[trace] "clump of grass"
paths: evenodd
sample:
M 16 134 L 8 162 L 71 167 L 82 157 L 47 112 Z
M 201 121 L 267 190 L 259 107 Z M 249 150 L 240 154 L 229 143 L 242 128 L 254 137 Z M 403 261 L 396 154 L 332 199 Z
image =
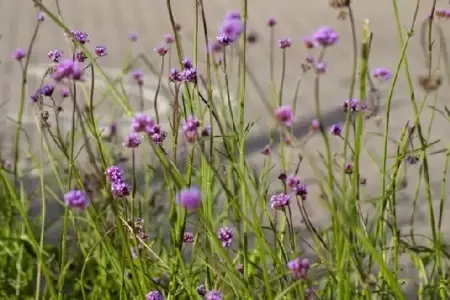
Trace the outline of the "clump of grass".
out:
M 255 172 L 247 161 L 246 148 L 254 120 L 246 120 L 247 90 L 250 84 L 259 87 L 247 63 L 247 44 L 258 42 L 257 34 L 247 31 L 247 0 L 242 0 L 242 10 L 227 13 L 217 33 L 207 26 L 203 0 L 196 3 L 194 49 L 189 60 L 182 42 L 182 29 L 172 11 L 171 2 L 166 3 L 172 31 L 154 51 L 162 60 L 158 69 L 143 53 L 127 59 L 122 75 L 110 79 L 102 69 L 102 57 L 109 55 L 105 45 L 92 48 L 88 33 L 69 29 L 63 22 L 60 11 L 52 12 L 40 1 L 33 1 L 39 11 L 35 32 L 27 49 L 19 49 L 12 54 L 22 71 L 21 94 L 15 139 L 15 155 L 12 164 L 2 158 L 1 183 L 0 296 L 6 299 L 257 299 L 407 299 L 399 260 L 406 254 L 413 263 L 417 277 L 413 291 L 421 299 L 448 299 L 448 256 L 442 235 L 442 222 L 446 192 L 445 187 L 449 153 L 446 147 L 438 221 L 432 202 L 428 159 L 430 146 L 421 117 L 426 98 L 437 88 L 426 88 L 423 102 L 417 102 L 405 53 L 416 22 L 417 11 L 406 34 L 400 25 L 396 0 L 393 5 L 402 46 L 397 65 L 390 70 L 384 66 L 370 70 L 369 63 L 373 35 L 369 20 L 363 24 L 361 41 L 355 38 L 360 29 L 355 23 L 350 1 L 329 1 L 351 28 L 353 64 L 349 69 L 352 75 L 348 98 L 342 105 L 343 123 L 328 126 L 321 107 L 321 78 L 327 75 L 327 56 L 342 34 L 329 27 L 320 27 L 304 40 L 307 56 L 301 67 L 293 98 L 286 99 L 291 91 L 285 89 L 285 70 L 293 40 L 282 36 L 277 44 L 276 19 L 268 18 L 267 29 L 270 36 L 269 95 L 259 88 L 261 106 L 270 112 L 272 128 L 267 146 L 261 149 L 259 167 Z M 428 244 L 417 244 L 414 231 L 407 238 L 399 232 L 396 200 L 400 184 L 406 185 L 400 171 L 408 166 L 420 169 L 420 185 L 425 186 L 431 237 Z M 370 217 L 365 217 L 362 187 L 368 183 L 363 176 L 365 148 L 364 141 L 366 121 L 380 113 L 378 84 L 390 85 L 384 108 L 383 157 L 378 168 L 381 188 Z M 28 63 L 42 22 L 55 22 L 67 36 L 68 51 L 55 49 L 48 54 L 51 64 L 34 94 L 26 95 Z M 27 174 L 20 167 L 23 150 L 23 117 L 25 104 L 33 107 L 40 151 L 31 157 L 39 179 L 38 191 L 30 191 L 26 185 Z M 414 114 L 399 138 L 390 135 L 391 106 L 393 92 L 402 67 L 408 80 Z M 297 99 L 303 76 L 313 76 L 315 112 L 308 136 L 298 138 L 295 131 Z M 129 128 L 122 129 L 119 121 L 112 122 L 107 133 L 99 126 L 98 93 L 94 87 L 98 72 L 106 83 L 108 101 L 132 120 Z M 47 243 L 49 226 L 47 206 L 51 202 L 64 207 L 59 224 L 59 243 Z M 433 25 L 442 33 L 436 19 L 430 17 L 423 23 L 429 79 L 435 75 L 432 70 Z M 330 219 L 329 225 L 312 221 L 305 204 L 314 201 L 323 203 Z M 145 72 L 157 73 L 158 85 L 151 107 L 144 100 Z M 139 88 L 139 102 L 132 102 L 123 84 L 133 80 Z M 163 89 L 171 96 L 170 113 L 165 116 L 160 109 Z M 42 202 L 38 218 L 29 215 L 29 202 L 36 197 Z M 305 164 L 313 171 L 315 187 L 299 175 Z M 321 138 L 324 149 L 307 150 L 308 141 Z M 279 78 L 273 73 L 276 55 L 281 55 L 282 72 Z M 392 161 L 388 154 L 388 142 L 396 139 L 396 155 Z M 70 112 L 69 129 L 62 121 L 63 104 Z M 450 120 L 450 111 L 432 108 Z M 436 17 L 446 19 L 444 10 L 436 10 Z M 341 148 L 336 154 L 331 145 L 340 141 Z M 200 34 L 207 40 L 206 46 L 198 44 Z M 417 133 L 420 145 L 414 148 L 413 137 Z M 207 62 L 205 69 L 196 68 L 203 59 Z M 131 44 L 139 38 L 135 35 L 129 35 Z M 149 71 L 138 70 L 137 65 L 148 67 Z M 434 5 L 429 16 L 435 16 Z M 292 153 L 300 158 L 292 161 Z

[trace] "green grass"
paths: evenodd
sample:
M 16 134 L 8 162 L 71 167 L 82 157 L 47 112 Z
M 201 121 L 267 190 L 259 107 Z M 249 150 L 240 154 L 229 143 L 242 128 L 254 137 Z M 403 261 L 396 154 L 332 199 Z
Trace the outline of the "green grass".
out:
M 442 223 L 446 196 L 446 178 L 450 151 L 447 144 L 442 151 L 445 155 L 442 172 L 438 212 L 433 205 L 429 161 L 431 141 L 429 137 L 436 112 L 450 121 L 450 111 L 434 107 L 431 119 L 425 124 L 422 117 L 426 99 L 434 97 L 431 89 L 425 91 L 423 99 L 417 99 L 406 55 L 410 38 L 418 22 L 416 13 L 409 28 L 402 28 L 396 0 L 392 1 L 401 48 L 396 66 L 391 66 L 392 76 L 384 107 L 381 163 L 379 169 L 380 191 L 372 205 L 374 214 L 367 219 L 363 213 L 362 182 L 363 156 L 368 155 L 364 142 L 367 112 L 347 113 L 342 132 L 340 156 L 345 163 L 337 163 L 331 145 L 333 137 L 326 128 L 321 103 L 321 74 L 313 68 L 304 71 L 314 77 L 315 113 L 321 127 L 304 138 L 296 138 L 291 130 L 272 119 L 267 121 L 274 126 L 269 140 L 289 138 L 303 158 L 301 166 L 292 160 L 286 143 L 272 144 L 272 155 L 262 155 L 256 171 L 246 160 L 246 142 L 252 133 L 252 121 L 245 118 L 247 86 L 256 83 L 246 61 L 247 32 L 243 32 L 239 40 L 221 53 L 209 52 L 202 56 L 200 36 L 210 41 L 215 32 L 207 26 L 202 0 L 192 1 L 197 9 L 193 50 L 183 49 L 172 10 L 171 1 L 167 0 L 167 13 L 175 40 L 168 51 L 177 59 L 162 58 L 160 67 L 153 67 L 147 57 L 141 54 L 128 58 L 123 76 L 116 80 L 110 79 L 102 69 L 101 59 L 78 42 L 68 42 L 68 49 L 84 51 L 88 58 L 85 66 L 92 74 L 81 85 L 67 79 L 64 84 L 70 88 L 71 124 L 65 133 L 60 126 L 56 107 L 28 103 L 26 80 L 16 83 L 22 91 L 16 123 L 14 162 L 8 167 L 5 162 L 0 172 L 0 299 L 145 299 L 150 291 L 158 291 L 167 299 L 202 299 L 197 290 L 201 284 L 208 291 L 217 290 L 227 299 L 408 299 L 407 292 L 419 299 L 446 299 L 450 297 L 448 270 L 449 255 L 444 244 Z M 163 129 L 169 134 L 161 147 L 146 135 L 137 151 L 122 147 L 123 137 L 105 136 L 100 127 L 95 105 L 94 74 L 100 74 L 108 85 L 106 99 L 128 116 L 136 114 L 121 83 L 129 77 L 130 65 L 138 61 L 157 72 L 160 87 L 167 82 L 168 68 L 180 67 L 185 57 L 192 57 L 194 65 L 205 58 L 206 67 L 197 83 L 169 84 L 174 101 L 168 124 Z M 415 189 L 414 212 L 420 188 L 424 189 L 430 236 L 426 245 L 416 243 L 413 228 L 407 240 L 399 233 L 397 204 L 402 171 L 411 155 L 418 155 L 419 180 Z M 324 207 L 331 219 L 328 225 L 313 223 L 300 196 L 291 194 L 291 204 L 278 211 L 271 209 L 270 200 L 273 190 L 291 193 L 286 183 L 275 178 L 273 170 L 280 170 L 285 176 L 296 172 L 307 163 L 314 174 Z M 375 91 L 369 67 L 373 37 L 369 22 L 357 27 L 351 6 L 345 9 L 353 38 L 353 60 L 349 98 L 365 99 Z M 33 105 L 40 149 L 39 153 L 29 153 L 39 181 L 37 190 L 30 191 L 27 181 L 30 175 L 19 167 L 24 158 L 25 136 L 22 128 L 25 105 Z M 398 78 L 403 71 L 407 80 L 413 114 L 400 136 L 392 137 L 390 124 L 392 99 Z M 282 76 L 277 79 L 273 72 L 275 45 L 273 30 L 269 29 L 271 44 L 267 78 L 271 78 L 270 95 L 261 97 L 262 106 L 272 112 L 286 102 L 284 69 L 289 60 L 288 49 L 282 49 Z M 123 166 L 132 191 L 128 197 L 114 197 L 105 174 L 107 168 L 118 163 L 119 152 L 129 158 Z M 422 35 L 429 76 L 434 74 L 432 53 L 436 31 L 440 42 L 442 55 L 447 55 L 439 20 L 427 21 L 422 24 Z M 211 123 L 211 134 L 186 145 L 182 131 L 178 129 L 189 115 L 197 116 L 203 125 Z M 187 212 L 176 200 L 179 190 L 196 185 L 202 192 L 202 206 L 196 210 Z M 86 190 L 91 204 L 84 211 L 65 206 L 63 195 L 74 189 Z M 307 257 L 311 265 L 303 278 L 295 278 L 287 265 L 293 260 Z M 46 16 L 45 22 L 54 22 L 66 33 L 70 32 L 60 17 L 38 1 L 33 2 Z M 400 259 L 407 256 L 413 266 L 415 284 L 406 289 Z M 27 49 L 27 56 L 18 65 L 25 80 L 34 43 L 39 39 L 40 21 Z M 306 144 L 313 135 L 321 136 L 324 149 L 319 149 L 321 159 L 307 150 Z M 223 227 L 233 228 L 232 248 L 224 247 L 218 237 L 218 230 Z M 47 208 L 49 204 L 63 207 L 63 214 L 51 225 Z M 42 208 L 38 217 L 30 214 L 30 199 L 40 199 Z M 305 225 L 300 231 L 292 215 L 298 209 Z M 42 111 L 49 111 L 52 125 L 43 127 Z M 396 157 L 389 157 L 388 147 L 392 138 L 396 142 Z M 141 162 L 139 150 L 154 154 L 152 160 Z M 247 19 L 247 0 L 242 0 L 241 14 L 244 24 Z M 50 243 L 49 230 L 59 233 L 58 243 Z M 192 243 L 182 242 L 187 230 L 195 235 Z M 331 46 L 320 50 L 319 59 L 325 61 Z M 157 109 L 158 93 L 155 100 L 155 120 L 164 121 Z M 219 86 L 218 99 L 213 98 L 213 85 Z M 414 149 L 411 144 L 416 133 L 420 142 Z M 353 163 L 350 175 L 344 164 L 349 162 Z M 363 33 L 361 40 L 355 39 L 359 30 Z M 301 83 L 302 74 L 298 80 L 296 94 Z M 237 87 L 231 84 L 231 79 L 237 79 Z M 216 63 L 219 56 L 223 57 L 222 64 Z M 51 77 L 48 71 L 42 83 Z

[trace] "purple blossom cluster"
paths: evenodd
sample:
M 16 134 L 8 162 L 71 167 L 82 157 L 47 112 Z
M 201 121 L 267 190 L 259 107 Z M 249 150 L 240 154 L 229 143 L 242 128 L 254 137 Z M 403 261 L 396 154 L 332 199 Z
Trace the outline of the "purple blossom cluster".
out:
M 164 296 L 158 291 L 153 291 L 149 292 L 146 296 L 146 300 L 164 300 Z
M 355 98 L 351 99 L 346 99 L 343 105 L 344 112 L 357 112 L 361 110 L 363 111 L 367 109 L 367 102 L 365 101 L 361 101 Z
M 143 113 L 137 113 L 132 121 L 131 130 L 132 132 L 137 133 L 141 132 L 143 133 L 147 133 L 152 140 L 154 142 L 160 146 L 168 134 L 164 131 L 160 129 L 162 128 L 149 116 Z
M 125 181 L 124 177 L 124 173 L 122 169 L 116 166 L 112 166 L 107 169 L 105 173 L 110 184 L 112 194 L 116 197 L 124 197 L 129 195 L 130 193 L 130 187 Z
M 223 298 L 223 296 L 219 291 L 215 290 L 211 290 L 206 293 L 204 299 L 207 300 L 222 300 Z
M 197 84 L 197 80 L 198 72 L 197 68 L 194 67 L 192 61 L 187 58 L 182 61 L 182 68 L 181 70 L 174 68 L 169 72 L 169 76 L 168 77 L 171 82 L 179 83 L 183 82 Z
M 53 70 L 52 77 L 57 82 L 62 80 L 65 79 L 82 80 L 83 70 L 78 66 L 77 62 L 75 62 L 71 60 L 63 60 L 55 66 Z
M 389 80 L 392 78 L 392 74 L 388 69 L 380 67 L 376 68 L 372 71 L 372 76 L 382 82 L 384 82 Z
M 286 127 L 290 127 L 294 124 L 295 120 L 294 112 L 293 111 L 290 105 L 283 105 L 281 106 L 275 110 L 275 116 L 276 120 L 284 126 Z
M 338 136 L 342 136 L 342 132 L 343 130 L 341 125 L 337 124 L 333 124 L 330 128 L 330 133 L 333 135 Z
M 200 207 L 202 199 L 201 195 L 201 191 L 196 187 L 194 186 L 182 190 L 177 194 L 176 199 L 178 204 L 179 204 L 184 208 L 188 210 L 195 210 Z
M 435 9 L 435 14 L 438 18 L 449 19 L 450 19 L 450 10 L 439 8 L 437 9 Z
M 200 122 L 197 118 L 193 116 L 188 116 L 190 117 L 187 117 L 184 123 L 182 128 L 185 139 L 188 143 L 194 143 L 198 137 L 199 136 L 198 131 L 200 127 Z
M 219 28 L 219 32 L 216 40 L 218 44 L 224 47 L 236 42 L 244 30 L 244 24 L 241 17 L 240 13 L 235 11 L 230 11 L 232 12 L 227 13 Z
M 227 227 L 223 227 L 218 230 L 218 238 L 224 248 L 228 248 L 231 247 L 233 239 L 233 232 L 231 228 Z
M 137 133 L 133 132 L 129 134 L 123 144 L 124 147 L 131 148 L 137 148 L 141 143 L 141 139 L 139 135 Z
M 56 63 L 60 62 L 61 58 L 62 58 L 63 52 L 57 49 L 52 49 L 54 50 L 49 51 L 47 55 L 49 59 Z
M 282 193 L 274 195 L 270 197 L 270 200 L 272 209 L 281 210 L 285 209 L 289 205 L 291 201 L 291 197 L 289 194 Z
M 95 52 L 98 57 L 102 57 L 107 55 L 108 54 L 107 52 L 107 48 L 103 46 L 98 46 L 95 48 Z
M 292 43 L 292 39 L 288 37 L 283 37 L 283 38 L 279 40 L 279 48 L 284 49 L 291 47 Z
M 12 55 L 13 59 L 18 60 L 16 61 L 21 61 L 22 59 L 26 57 L 26 52 L 25 50 L 21 48 L 17 48 L 13 53 Z
M 89 204 L 89 200 L 87 194 L 84 192 L 80 190 L 74 190 L 67 192 L 64 196 L 64 201 L 66 206 L 77 209 L 83 210 L 87 208 Z
M 300 259 L 302 258 L 297 258 L 288 262 L 287 266 L 292 276 L 296 279 L 305 279 L 309 270 L 310 266 L 309 260 L 306 258 Z
M 76 30 L 72 30 L 71 33 L 70 37 L 72 41 L 76 41 L 75 40 L 81 44 L 85 44 L 89 42 L 90 41 L 87 33 L 80 31 Z
M 193 243 L 194 241 L 194 234 L 190 232 L 184 232 L 183 238 L 183 242 L 186 243 Z

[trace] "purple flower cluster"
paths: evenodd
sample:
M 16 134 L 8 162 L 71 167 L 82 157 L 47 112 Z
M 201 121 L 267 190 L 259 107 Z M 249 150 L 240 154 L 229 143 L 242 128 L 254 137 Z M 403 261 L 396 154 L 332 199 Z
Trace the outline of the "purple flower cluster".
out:
M 170 34 L 166 34 L 164 37 L 165 41 L 166 44 L 170 45 L 174 43 L 175 41 L 175 40 L 174 36 Z
M 202 199 L 201 195 L 201 191 L 196 187 L 195 186 L 181 190 L 176 197 L 177 203 L 181 205 L 184 208 L 188 210 L 195 210 L 200 207 Z
M 81 50 L 77 50 L 75 56 L 78 62 L 83 63 L 87 58 L 86 54 Z
M 194 237 L 193 233 L 189 232 L 184 232 L 183 238 L 183 242 L 186 243 L 193 243 L 194 241 Z
M 197 293 L 201 296 L 205 296 L 207 292 L 206 288 L 204 284 L 199 285 L 196 289 Z
M 135 80 L 138 85 L 142 86 L 144 82 L 143 79 L 143 74 L 141 70 L 135 70 L 133 71 L 132 71 L 131 75 L 134 80 Z
M 310 266 L 309 260 L 306 258 L 300 259 L 302 258 L 296 258 L 296 259 L 289 261 L 287 265 L 290 271 L 292 276 L 297 279 L 302 279 L 306 278 L 308 270 L 309 270 Z
M 291 127 L 295 121 L 295 118 L 294 113 L 290 105 L 283 105 L 281 106 L 275 110 L 275 116 L 276 120 L 286 127 Z
M 184 82 L 189 83 L 197 84 L 197 80 L 198 70 L 194 67 L 192 62 L 191 60 L 186 58 L 182 62 L 182 69 L 180 70 L 173 68 L 169 73 L 169 80 L 176 83 Z
M 284 193 L 280 193 L 280 194 L 273 195 L 270 199 L 271 205 L 272 208 L 278 210 L 282 210 L 287 207 L 290 203 L 291 202 L 291 198 L 290 195 Z
M 55 66 L 53 70 L 52 77 L 55 81 L 60 81 L 66 78 L 76 80 L 81 80 L 83 74 L 81 69 L 76 62 L 75 62 L 71 60 L 63 60 L 63 61 L 59 63 Z
M 363 111 L 367 109 L 367 104 L 365 101 L 361 101 L 355 98 L 351 99 L 347 99 L 344 103 L 343 106 L 344 112 L 349 112 L 347 111 L 353 112 L 357 112 L 361 110 L 363 110 Z
M 244 30 L 244 24 L 242 20 L 239 12 L 231 12 L 227 13 L 219 28 L 219 33 L 216 39 L 219 44 L 223 46 L 227 46 L 235 42 L 240 36 Z
M 321 27 L 314 32 L 313 31 L 312 37 L 312 41 L 317 45 L 323 47 L 328 47 L 332 46 L 337 43 L 339 37 L 336 31 L 333 29 L 329 27 L 323 26 L 325 27 Z
M 72 30 L 71 33 L 71 39 L 74 40 L 78 41 L 81 44 L 85 44 L 89 42 L 89 38 L 87 33 L 80 31 L 76 30 Z
M 124 197 L 129 195 L 130 193 L 130 186 L 125 182 L 124 177 L 124 173 L 122 169 L 116 166 L 112 166 L 107 169 L 105 173 L 111 186 L 111 190 L 112 194 L 116 197 Z
M 440 9 L 435 9 L 435 15 L 440 18 L 450 19 L 450 10 L 443 9 L 439 8 Z
M 49 59 L 56 63 L 60 62 L 60 61 L 62 57 L 63 52 L 57 49 L 55 49 L 50 51 L 49 51 L 47 55 Z
M 149 292 L 146 296 L 146 300 L 164 300 L 164 298 L 162 294 L 158 291 L 153 291 Z
M 339 124 L 335 124 L 330 127 L 330 133 L 333 135 L 337 136 L 341 136 L 342 134 L 343 129 L 342 128 Z
M 167 135 L 166 131 L 161 130 L 160 126 L 149 116 L 143 113 L 139 113 L 135 115 L 132 121 L 131 130 L 135 133 L 143 132 L 148 134 L 155 143 L 161 145 Z
M 102 46 L 98 46 L 95 48 L 95 52 L 98 57 L 102 57 L 107 55 L 108 54 L 107 51 L 106 47 Z
M 190 117 L 187 117 L 183 125 L 183 132 L 185 139 L 188 143 L 192 143 L 195 142 L 198 137 L 198 130 L 200 126 L 200 122 L 197 118 L 193 116 L 188 116 Z
M 162 57 L 166 55 L 168 51 L 168 47 L 165 45 L 161 45 L 159 46 L 155 48 L 154 47 L 154 52 L 158 53 L 158 55 L 160 55 Z
M 139 135 L 134 132 L 131 132 L 127 137 L 124 143 L 123 144 L 124 147 L 131 148 L 137 148 L 141 143 L 141 139 Z
M 55 88 L 54 85 L 50 84 L 44 84 L 40 89 L 40 93 L 44 96 L 51 97 L 53 94 Z
M 380 68 L 375 68 L 372 72 L 372 76 L 377 79 L 383 82 L 386 81 L 390 80 L 392 78 L 392 74 L 388 69 L 379 67 Z
M 231 228 L 227 227 L 223 227 L 218 230 L 218 238 L 221 242 L 221 243 L 224 248 L 228 248 L 231 247 L 233 238 L 233 232 Z
M 288 37 L 283 37 L 283 38 L 279 40 L 279 46 L 281 49 L 285 49 L 291 47 L 292 43 L 292 39 Z
M 222 294 L 218 291 L 216 290 L 212 290 L 208 292 L 207 292 L 204 298 L 206 300 L 222 300 L 223 298 Z
M 272 17 L 268 19 L 267 24 L 268 26 L 272 28 L 273 27 L 277 24 L 276 19 L 273 17 Z
M 89 200 L 87 194 L 80 190 L 73 190 L 71 191 L 70 191 L 64 195 L 64 201 L 66 205 L 66 206 L 77 209 L 81 209 L 82 210 L 87 208 L 89 204 Z
M 26 57 L 26 52 L 25 50 L 21 48 L 17 48 L 13 53 L 12 55 L 13 59 L 18 60 L 16 61 L 21 61 L 22 59 Z

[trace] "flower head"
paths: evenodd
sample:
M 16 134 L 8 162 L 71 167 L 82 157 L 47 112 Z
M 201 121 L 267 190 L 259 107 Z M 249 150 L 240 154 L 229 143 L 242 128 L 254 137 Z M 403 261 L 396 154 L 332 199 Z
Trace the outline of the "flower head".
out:
M 279 40 L 279 46 L 281 49 L 285 49 L 291 47 L 292 43 L 292 39 L 288 37 L 283 37 L 283 38 Z
M 270 145 L 266 145 L 263 149 L 261 153 L 266 156 L 270 156 L 272 152 L 270 148 Z
M 221 242 L 221 243 L 224 248 L 228 248 L 231 247 L 233 238 L 233 232 L 231 228 L 227 227 L 222 227 L 224 228 L 220 228 L 218 232 L 218 238 Z
M 392 74 L 388 69 L 384 68 L 375 68 L 372 72 L 372 76 L 375 78 L 380 80 L 381 81 L 387 81 L 392 78 Z
M 221 43 L 225 46 L 230 44 L 237 40 L 243 31 L 244 30 L 243 26 L 244 26 L 242 21 L 243 20 L 234 18 L 235 19 L 225 19 L 222 23 L 219 30 L 219 37 L 222 37 L 221 41 L 226 42 L 228 43 Z
M 131 148 L 136 148 L 141 144 L 141 140 L 139 135 L 134 132 L 131 132 L 127 137 L 124 143 L 123 144 L 124 147 Z
M 41 94 L 45 96 L 50 97 L 53 95 L 54 89 L 55 88 L 54 85 L 50 84 L 45 84 L 41 87 L 40 92 Z
M 295 118 L 294 113 L 290 105 L 283 105 L 281 106 L 275 110 L 275 116 L 276 120 L 286 127 L 290 127 L 294 124 Z
M 175 40 L 174 36 L 170 34 L 166 34 L 164 37 L 165 41 L 165 43 L 169 45 L 174 43 L 175 41 Z
M 106 47 L 102 46 L 98 46 L 95 48 L 95 52 L 98 57 L 102 57 L 107 55 L 108 54 L 107 51 Z
M 287 187 L 293 188 L 299 185 L 300 184 L 300 180 L 296 175 L 292 174 L 290 175 L 288 175 L 286 179 L 286 184 L 289 186 Z
M 128 35 L 128 39 L 132 42 L 136 42 L 138 38 L 137 34 L 135 33 L 129 33 Z
M 313 132 L 317 132 L 320 128 L 320 124 L 318 120 L 319 119 L 313 119 L 311 122 L 311 131 Z
M 81 80 L 82 75 L 82 71 L 79 67 L 77 63 L 71 60 L 65 60 L 61 62 L 55 67 L 55 68 L 52 74 L 53 79 L 56 81 L 60 81 L 66 78 L 77 80 Z
M 201 296 L 205 296 L 207 292 L 206 288 L 204 284 L 199 285 L 196 289 L 197 293 Z
M 116 166 L 112 166 L 107 169 L 105 173 L 109 182 L 111 186 L 111 190 L 112 194 L 116 197 L 124 197 L 129 195 L 131 190 L 130 186 L 126 183 L 125 183 L 123 170 L 120 168 Z
M 307 186 L 304 184 L 301 183 L 293 187 L 293 191 L 299 196 L 303 199 L 301 200 L 306 200 L 308 192 Z
M 58 63 L 62 57 L 62 52 L 60 50 L 56 49 L 49 51 L 47 55 L 49 59 L 50 59 L 54 62 Z
M 268 19 L 267 24 L 269 27 L 274 27 L 277 23 L 275 18 L 273 17 L 272 17 Z
M 131 127 L 132 131 L 132 132 L 139 133 L 137 132 L 153 133 L 153 129 L 156 124 L 154 120 L 149 116 L 143 113 L 137 113 L 134 118 L 133 118 Z
M 241 20 L 241 15 L 239 11 L 232 11 L 228 12 L 225 16 L 226 21 L 227 20 L 231 20 L 235 19 L 237 20 Z
M 137 84 L 142 86 L 144 82 L 143 79 L 143 75 L 142 71 L 138 70 L 133 70 L 131 74 L 133 79 L 135 80 Z
M 162 57 L 166 55 L 168 51 L 168 47 L 165 45 L 161 45 L 159 46 L 155 48 L 154 47 L 154 52 L 158 53 L 158 55 L 160 55 Z
M 24 49 L 20 48 L 18 48 L 13 52 L 12 56 L 15 60 L 20 61 L 24 58 L 26 57 L 26 53 Z
M 223 298 L 222 294 L 218 291 L 216 290 L 212 290 L 208 292 L 207 292 L 204 299 L 207 300 L 222 300 Z
M 326 73 L 326 66 L 327 66 L 325 62 L 317 62 L 315 65 L 315 69 L 318 74 L 322 74 Z
M 183 131 L 185 139 L 188 143 L 193 143 L 198 137 L 198 130 L 200 126 L 200 122 L 197 118 L 193 116 L 190 116 L 186 118 L 186 120 L 183 125 Z
M 164 298 L 162 294 L 158 291 L 153 291 L 149 292 L 146 296 L 146 300 L 164 300 Z
M 339 37 L 337 33 L 334 29 L 324 26 L 326 27 L 321 27 L 314 32 L 312 36 L 312 37 L 315 42 L 323 47 L 328 47 L 333 45 L 338 42 Z
M 186 243 L 193 243 L 194 241 L 194 237 L 193 233 L 189 232 L 184 232 L 183 238 L 183 242 Z
M 181 82 L 182 80 L 182 76 L 179 70 L 174 68 L 169 72 L 169 73 L 168 77 L 171 82 Z
M 366 110 L 367 108 L 367 103 L 364 101 L 359 101 L 358 99 L 354 98 L 353 99 L 349 99 L 345 101 L 343 105 L 344 111 L 345 112 L 351 111 L 352 112 L 357 112 L 361 110 Z
M 307 274 L 308 271 L 310 266 L 309 261 L 307 258 L 301 259 L 302 258 L 297 258 L 288 262 L 288 267 L 290 271 L 292 276 L 296 279 L 302 279 L 306 278 Z
M 78 62 L 83 63 L 87 58 L 86 54 L 81 50 L 77 50 L 76 54 L 75 55 Z
M 290 204 L 291 200 L 291 199 L 290 195 L 284 193 L 280 193 L 280 194 L 273 195 L 270 199 L 272 209 L 281 210 L 288 206 Z
M 39 22 L 43 22 L 45 18 L 44 13 L 41 11 L 40 10 L 37 14 L 37 19 Z
M 180 191 L 177 195 L 177 203 L 181 205 L 184 208 L 190 210 L 195 210 L 201 206 L 202 199 L 201 195 L 201 191 L 196 187 L 189 187 L 191 188 L 186 188 Z
M 79 190 L 72 190 L 64 195 L 64 201 L 66 205 L 66 206 L 77 209 L 86 209 L 89 204 L 89 200 L 87 196 L 83 191 Z
M 81 44 L 85 44 L 89 42 L 89 38 L 87 33 L 80 31 L 76 30 L 72 30 L 71 33 L 73 38 L 72 39 L 72 40 L 76 40 Z
M 64 98 L 68 98 L 70 95 L 69 89 L 65 88 L 61 89 L 61 97 Z
M 330 127 L 330 133 L 333 135 L 337 136 L 341 136 L 343 128 L 342 130 L 342 128 L 339 124 L 335 124 Z

